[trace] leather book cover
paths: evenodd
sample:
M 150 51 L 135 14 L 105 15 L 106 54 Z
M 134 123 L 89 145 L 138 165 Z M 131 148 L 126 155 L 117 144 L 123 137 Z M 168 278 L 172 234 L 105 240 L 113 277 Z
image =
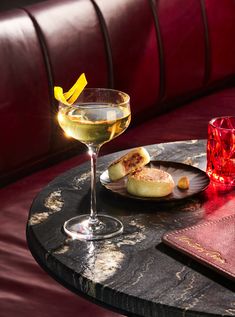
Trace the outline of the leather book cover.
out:
M 178 250 L 213 269 L 230 279 L 235 280 L 235 214 L 219 219 L 201 223 L 187 228 L 165 233 L 162 239 L 164 243 Z

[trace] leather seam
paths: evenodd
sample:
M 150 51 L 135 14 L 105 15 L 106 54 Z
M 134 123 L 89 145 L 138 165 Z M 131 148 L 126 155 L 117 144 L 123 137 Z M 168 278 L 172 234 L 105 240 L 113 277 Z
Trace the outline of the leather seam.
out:
M 161 32 L 158 15 L 156 6 L 156 2 L 153 0 L 148 0 L 151 10 L 154 22 L 155 29 L 157 42 L 158 43 L 159 53 L 159 98 L 161 102 L 164 98 L 165 94 L 165 70 L 164 51 L 162 37 Z
M 199 228 L 211 225 L 212 224 L 222 222 L 228 219 L 235 217 L 235 214 L 233 214 L 216 220 L 210 220 L 205 223 L 203 223 L 189 227 L 183 229 L 177 230 L 171 233 L 165 234 L 169 236 L 172 235 L 173 235 L 177 233 L 181 233 L 183 232 L 190 231 L 195 228 Z
M 207 17 L 205 4 L 204 0 L 200 0 L 201 10 L 202 17 L 204 29 L 204 34 L 205 52 L 205 68 L 204 79 L 204 83 L 206 86 L 209 82 L 210 77 L 211 73 L 211 50 L 209 38 L 209 30 Z
M 51 105 L 50 109 L 51 117 L 50 123 L 51 121 L 51 131 L 52 131 L 50 139 L 50 149 L 54 148 L 53 147 L 53 143 L 55 134 L 58 129 L 54 122 L 54 117 L 56 113 L 56 106 L 57 104 L 54 98 L 54 79 L 51 62 L 46 43 L 43 33 L 40 27 L 35 18 L 26 8 L 22 8 L 27 14 L 32 22 L 36 32 L 41 50 L 45 66 L 48 82 L 49 99 Z
M 103 38 L 104 45 L 105 49 L 106 60 L 108 69 L 108 86 L 109 88 L 113 88 L 114 86 L 114 76 L 113 61 L 112 52 L 111 43 L 107 26 L 103 15 L 98 5 L 95 0 L 91 0 L 92 5 L 93 4 L 100 26 Z

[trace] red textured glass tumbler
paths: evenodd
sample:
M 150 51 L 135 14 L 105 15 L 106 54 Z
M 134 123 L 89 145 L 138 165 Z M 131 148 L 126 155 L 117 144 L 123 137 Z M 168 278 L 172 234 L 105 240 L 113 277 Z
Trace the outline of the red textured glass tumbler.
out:
M 235 117 L 229 116 L 224 117 L 219 117 L 211 119 L 208 125 L 207 157 L 207 173 L 212 181 L 222 184 L 230 185 L 235 187 Z

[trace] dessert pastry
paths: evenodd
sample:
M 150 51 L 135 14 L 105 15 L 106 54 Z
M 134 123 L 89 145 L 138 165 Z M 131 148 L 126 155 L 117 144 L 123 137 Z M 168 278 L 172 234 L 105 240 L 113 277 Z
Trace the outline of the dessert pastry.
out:
M 174 182 L 172 176 L 168 173 L 162 170 L 154 168 L 144 167 L 134 171 L 128 175 L 127 185 L 127 189 L 128 193 L 136 196 L 145 197 L 163 197 L 169 195 L 173 190 L 174 186 Z
M 108 170 L 109 178 L 113 181 L 117 180 L 125 176 L 135 169 L 142 167 L 150 162 L 150 158 L 149 154 L 146 149 L 142 147 L 139 147 L 132 150 L 113 162 L 108 168 Z

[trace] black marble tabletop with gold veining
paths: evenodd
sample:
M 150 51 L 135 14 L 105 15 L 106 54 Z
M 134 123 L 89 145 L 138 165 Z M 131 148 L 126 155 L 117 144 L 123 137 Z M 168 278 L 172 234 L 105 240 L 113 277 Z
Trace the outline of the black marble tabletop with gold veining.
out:
M 124 231 L 122 235 L 110 239 L 92 242 L 73 240 L 67 237 L 62 230 L 63 223 L 70 218 L 80 213 L 89 213 L 90 189 L 90 166 L 88 162 L 60 175 L 41 191 L 32 204 L 27 225 L 27 238 L 30 250 L 37 261 L 48 273 L 67 288 L 99 304 L 127 315 L 148 316 L 235 316 L 235 290 L 234 283 L 221 275 L 164 245 L 161 240 L 164 233 L 170 230 L 184 228 L 202 222 L 224 217 L 235 213 L 235 189 L 230 189 L 211 183 L 205 191 L 189 198 L 172 202 L 143 201 L 125 198 L 107 191 L 97 179 L 97 195 L 98 211 L 104 214 L 114 215 L 124 223 Z M 206 143 L 203 139 L 194 141 L 177 142 L 146 146 L 153 160 L 160 160 L 180 162 L 194 166 L 205 171 L 206 164 Z M 98 158 L 98 176 L 106 169 L 109 163 L 126 151 L 124 151 Z

